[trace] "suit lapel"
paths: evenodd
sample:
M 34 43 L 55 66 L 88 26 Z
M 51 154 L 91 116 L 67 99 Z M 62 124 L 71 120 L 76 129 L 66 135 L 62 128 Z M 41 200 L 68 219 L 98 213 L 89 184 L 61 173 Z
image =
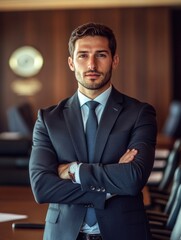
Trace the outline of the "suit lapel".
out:
M 123 104 L 122 103 L 123 99 L 122 94 L 117 91 L 113 88 L 112 92 L 109 98 L 102 116 L 99 126 L 96 140 L 95 155 L 95 162 L 99 163 L 108 139 L 111 131 L 114 126 L 115 123 L 123 108 Z
M 65 120 L 71 137 L 78 159 L 78 161 L 82 162 L 86 162 L 87 160 L 87 150 L 85 136 L 82 119 L 79 101 L 78 99 L 77 92 L 73 97 L 69 99 L 65 106 L 64 113 Z

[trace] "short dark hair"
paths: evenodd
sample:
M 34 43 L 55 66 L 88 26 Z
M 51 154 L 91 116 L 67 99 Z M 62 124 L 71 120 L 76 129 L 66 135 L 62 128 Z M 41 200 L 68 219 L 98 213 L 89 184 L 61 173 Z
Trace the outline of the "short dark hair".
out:
M 115 54 L 117 45 L 114 33 L 113 32 L 110 28 L 102 24 L 96 23 L 86 23 L 76 28 L 72 33 L 70 37 L 68 47 L 69 45 L 69 52 L 71 57 L 73 57 L 73 55 L 75 48 L 75 42 L 79 39 L 83 38 L 87 36 L 101 36 L 107 38 L 109 43 L 109 47 L 112 55 L 112 58 Z

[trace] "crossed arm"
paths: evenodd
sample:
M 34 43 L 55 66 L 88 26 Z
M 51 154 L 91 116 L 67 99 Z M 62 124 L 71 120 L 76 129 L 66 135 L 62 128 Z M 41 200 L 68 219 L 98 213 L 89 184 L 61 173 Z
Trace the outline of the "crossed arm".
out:
M 134 149 L 130 150 L 129 148 L 124 155 L 119 159 L 118 163 L 121 164 L 128 163 L 134 160 L 134 158 L 138 152 L 138 150 Z M 60 178 L 63 179 L 70 179 L 70 177 L 68 173 L 69 172 L 69 168 L 72 163 L 69 163 L 65 164 L 60 164 L 58 167 L 58 173 Z

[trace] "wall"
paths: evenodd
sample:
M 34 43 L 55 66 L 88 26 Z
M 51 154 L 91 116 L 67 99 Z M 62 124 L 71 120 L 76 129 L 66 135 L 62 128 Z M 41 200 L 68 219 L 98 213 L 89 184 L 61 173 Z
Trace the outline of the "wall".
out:
M 173 68 L 173 77 L 174 83 L 173 94 L 175 99 L 181 101 L 181 61 L 181 30 L 180 32 L 181 26 L 181 10 L 179 7 L 178 9 L 174 9 L 172 12 L 172 27 L 173 25 L 172 31 L 173 41 L 172 39 L 173 45 L 172 43 L 173 49 L 172 48 L 173 56 L 173 60 L 172 64 Z
M 0 131 L 4 131 L 7 127 L 6 118 L 6 109 L 10 106 L 26 101 L 28 101 L 33 105 L 35 118 L 37 109 L 41 107 L 45 107 L 58 102 L 62 99 L 71 95 L 76 89 L 77 85 L 73 74 L 69 69 L 67 63 L 68 52 L 67 48 L 67 44 L 71 31 L 80 24 L 90 21 L 102 22 L 113 28 L 118 40 L 118 52 L 120 56 L 120 65 L 113 76 L 113 83 L 122 92 L 137 98 L 142 101 L 146 101 L 154 105 L 158 113 L 158 124 L 160 129 L 164 121 L 172 95 L 172 79 L 170 17 L 170 9 L 158 7 L 156 8 L 123 8 L 101 9 L 63 10 L 39 11 L 5 12 L 0 12 L 0 43 L 0 49 L 1 53 L 0 66 Z M 15 49 L 25 45 L 31 45 L 37 48 L 42 54 L 45 60 L 43 68 L 36 77 L 42 84 L 42 90 L 33 96 L 19 96 L 12 91 L 11 86 L 12 82 L 16 80 L 17 76 L 11 71 L 8 65 L 8 60 L 11 54 Z

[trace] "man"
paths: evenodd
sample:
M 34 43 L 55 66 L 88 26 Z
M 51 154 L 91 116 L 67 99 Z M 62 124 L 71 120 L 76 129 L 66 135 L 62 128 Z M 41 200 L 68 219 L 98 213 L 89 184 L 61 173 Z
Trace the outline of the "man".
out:
M 44 240 L 81 240 L 85 239 L 98 240 L 130 240 L 134 239 L 142 240 L 151 239 L 143 203 L 142 190 L 147 181 L 153 166 L 157 130 L 155 116 L 155 110 L 149 104 L 140 102 L 119 92 L 112 86 L 111 81 L 112 70 L 117 67 L 119 60 L 116 50 L 116 41 L 112 30 L 102 24 L 90 23 L 81 26 L 73 31 L 69 41 L 69 49 L 70 55 L 68 62 L 70 69 L 75 73 L 75 77 L 78 83 L 78 91 L 71 97 L 52 107 L 39 111 L 38 118 L 35 125 L 33 139 L 33 146 L 30 161 L 30 174 L 32 189 L 37 203 L 50 203 L 46 218 Z M 96 102 L 93 112 L 88 102 Z M 96 131 L 95 114 L 98 127 Z M 90 224 L 90 218 L 95 220 Z

